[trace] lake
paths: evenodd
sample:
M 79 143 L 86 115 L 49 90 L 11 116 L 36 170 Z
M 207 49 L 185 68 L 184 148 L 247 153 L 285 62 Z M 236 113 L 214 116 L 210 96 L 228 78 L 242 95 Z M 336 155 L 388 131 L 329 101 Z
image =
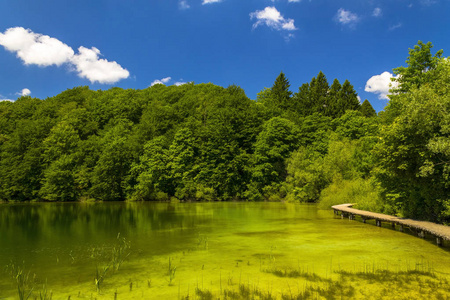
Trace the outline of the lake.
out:
M 314 205 L 282 203 L 217 202 L 211 203 L 62 203 L 0 204 L 0 299 L 18 299 L 21 292 L 23 299 L 65 299 L 306 299 L 360 299 L 427 298 L 450 299 L 450 253 L 448 248 L 439 248 L 432 242 L 390 229 L 336 217 L 331 210 L 320 210 Z

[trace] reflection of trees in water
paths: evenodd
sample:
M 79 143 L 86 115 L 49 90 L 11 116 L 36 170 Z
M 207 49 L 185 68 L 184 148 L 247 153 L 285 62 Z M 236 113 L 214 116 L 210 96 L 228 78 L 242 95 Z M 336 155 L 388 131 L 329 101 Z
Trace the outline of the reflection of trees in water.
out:
M 0 207 L 0 232 L 4 239 L 2 245 L 13 245 L 30 247 L 29 243 L 49 244 L 46 246 L 64 245 L 71 240 L 83 243 L 97 243 L 106 242 L 116 237 L 119 232 L 124 236 L 133 236 L 140 239 L 164 235 L 173 230 L 180 229 L 185 233 L 189 230 L 208 223 L 212 220 L 212 212 L 198 205 L 186 204 L 154 203 L 118 203 L 50 203 L 28 204 L 7 204 Z

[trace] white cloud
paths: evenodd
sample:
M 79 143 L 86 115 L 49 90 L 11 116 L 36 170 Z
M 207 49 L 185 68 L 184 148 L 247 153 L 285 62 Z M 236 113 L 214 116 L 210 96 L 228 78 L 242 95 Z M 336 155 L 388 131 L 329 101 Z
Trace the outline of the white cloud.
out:
M 190 6 L 187 2 L 186 0 L 180 0 L 178 4 L 179 8 L 179 9 L 184 10 L 189 9 L 190 7 Z
M 378 8 L 375 8 L 372 14 L 372 16 L 376 17 L 380 17 L 382 16 L 382 12 L 381 8 L 377 7 Z
M 358 94 L 357 97 L 358 100 L 360 104 L 361 102 L 361 98 Z
M 69 61 L 74 54 L 74 52 L 72 48 L 58 40 L 45 35 L 35 33 L 28 29 L 20 27 L 6 29 L 5 33 L 0 33 L 0 45 L 4 46 L 8 51 L 16 53 L 17 57 L 21 59 L 26 65 L 35 64 L 41 66 L 46 66 L 55 65 L 59 66 Z
M 394 25 L 393 25 L 388 28 L 389 31 L 392 31 L 402 27 L 403 25 L 402 23 L 398 23 Z
M 368 92 L 378 94 L 378 98 L 381 99 L 388 99 L 387 95 L 389 94 L 389 90 L 393 87 L 397 87 L 399 83 L 395 82 L 391 82 L 391 78 L 394 78 L 393 74 L 390 73 L 386 71 L 379 75 L 372 76 L 367 82 L 365 87 L 365 91 Z
M 288 0 L 288 2 L 297 3 L 295 2 L 299 2 L 302 0 Z
M 54 65 L 59 66 L 66 64 L 78 72 L 78 76 L 82 78 L 86 78 L 93 83 L 95 82 L 111 84 L 129 77 L 129 72 L 114 61 L 110 63 L 108 60 L 99 58 L 100 52 L 96 47 L 89 49 L 82 46 L 78 48 L 79 53 L 75 54 L 72 48 L 58 40 L 49 36 L 36 33 L 22 27 L 8 28 L 4 33 L 0 33 L 0 45 L 4 46 L 8 51 L 15 52 L 18 58 L 22 60 L 26 66 L 32 64 L 44 67 Z
M 221 2 L 223 0 L 203 0 L 202 5 L 208 4 L 217 3 Z
M 171 79 L 171 77 L 164 77 L 166 78 L 158 79 L 154 80 L 151 84 L 150 86 L 153 86 L 157 84 L 164 84 L 164 85 L 168 83 Z
M 359 20 L 359 18 L 356 14 L 342 8 L 340 8 L 337 13 L 335 17 L 336 20 L 340 23 L 346 25 L 352 26 L 356 24 Z
M 182 81 L 178 81 L 173 84 L 176 86 L 180 86 L 188 83 L 183 81 Z
M 297 29 L 294 24 L 294 19 L 285 19 L 278 10 L 274 7 L 267 7 L 263 10 L 261 10 L 250 13 L 250 19 L 257 19 L 257 21 L 253 24 L 253 28 L 256 28 L 261 25 L 265 25 L 271 28 L 278 30 L 285 30 L 292 31 Z
M 0 103 L 1 101 L 5 101 L 14 102 L 14 100 L 8 99 L 0 99 Z M 0 98 L 1 98 L 1 97 L 0 96 Z
M 71 61 L 74 65 L 80 77 L 86 78 L 92 82 L 92 83 L 97 82 L 104 84 L 110 84 L 114 83 L 118 81 L 129 77 L 129 72 L 125 69 L 121 67 L 118 63 L 114 61 L 110 62 L 105 59 L 99 59 L 100 52 L 97 48 L 93 47 L 89 49 L 82 46 L 78 48 L 79 53 L 73 57 Z
M 27 96 L 31 94 L 31 92 L 28 88 L 24 88 L 24 90 L 23 88 L 19 94 L 22 96 Z

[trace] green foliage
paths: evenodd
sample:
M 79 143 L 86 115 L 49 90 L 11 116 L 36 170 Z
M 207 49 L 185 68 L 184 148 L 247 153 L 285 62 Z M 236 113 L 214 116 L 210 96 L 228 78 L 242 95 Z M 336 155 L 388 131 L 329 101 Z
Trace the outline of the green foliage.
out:
M 299 129 L 295 124 L 288 120 L 276 116 L 265 123 L 262 130 L 258 136 L 255 145 L 255 151 L 253 157 L 252 181 L 260 191 L 265 187 L 284 181 L 287 175 L 285 161 L 298 146 L 299 138 Z
M 182 201 L 251 200 L 321 202 L 324 207 L 336 202 L 357 202 L 362 207 L 405 216 L 450 223 L 450 73 L 450 62 L 442 57 L 442 50 L 431 55 L 432 44 L 420 42 L 410 51 L 406 66 L 394 69 L 398 84 L 385 111 L 378 115 L 366 99 L 361 106 L 355 90 L 347 79 L 342 85 L 336 78 L 330 86 L 323 72 L 300 86 L 297 93 L 291 94 L 289 82 L 284 73 L 280 73 L 272 87 L 262 90 L 255 101 L 250 100 L 241 88 L 233 85 L 225 88 L 209 84 L 170 86 L 158 85 L 142 90 L 114 88 L 104 91 L 93 91 L 86 87 L 77 87 L 45 100 L 21 96 L 16 102 L 0 102 L 0 200 L 15 201 L 44 200 L 48 201 L 105 200 L 145 200 L 168 201 L 175 198 Z
M 434 56 L 430 53 L 433 46 L 431 42 L 426 43 L 426 44 L 419 40 L 417 45 L 415 45 L 413 49 L 409 49 L 409 55 L 406 61 L 407 67 L 402 66 L 394 69 L 394 74 L 399 75 L 395 80 L 399 86 L 392 90 L 396 93 L 404 93 L 409 91 L 414 88 L 418 88 L 425 83 L 430 82 L 433 78 L 434 74 L 429 72 L 437 68 L 443 54 L 443 50 L 438 50 Z
M 360 111 L 365 117 L 374 117 L 376 116 L 376 112 L 373 108 L 369 101 L 367 99 L 361 104 Z
M 346 203 L 356 203 L 355 208 L 376 212 L 380 212 L 382 207 L 382 202 L 379 195 L 380 192 L 378 187 L 374 181 L 370 179 L 366 180 L 361 178 L 352 179 L 348 180 L 336 177 L 331 184 L 322 191 L 319 204 L 319 208 L 328 209 L 334 205 Z
M 448 210 L 450 187 L 448 183 L 450 158 L 448 148 L 449 133 L 448 124 L 450 109 L 450 65 L 447 59 L 438 59 L 443 54 L 440 50 L 433 58 L 430 53 L 431 43 L 426 44 L 420 43 L 414 50 L 410 50 L 409 67 L 397 69 L 407 76 L 400 81 L 399 94 L 393 97 L 386 109 L 386 113 L 383 117 L 383 125 L 380 131 L 380 141 L 376 148 L 379 165 L 376 175 L 382 186 L 387 209 L 407 217 L 430 220 L 444 223 L 450 221 Z

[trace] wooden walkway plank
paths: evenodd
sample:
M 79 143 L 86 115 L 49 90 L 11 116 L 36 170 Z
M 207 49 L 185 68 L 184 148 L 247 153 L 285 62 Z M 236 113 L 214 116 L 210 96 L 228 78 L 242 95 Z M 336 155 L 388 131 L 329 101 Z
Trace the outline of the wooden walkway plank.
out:
M 341 204 L 339 205 L 332 206 L 335 213 L 340 212 L 343 218 L 346 213 L 350 219 L 354 219 L 354 215 L 358 215 L 362 217 L 363 221 L 370 219 L 375 219 L 377 226 L 381 226 L 381 222 L 387 222 L 391 223 L 394 228 L 396 225 L 400 225 L 400 230 L 403 231 L 403 227 L 406 226 L 417 230 L 419 235 L 419 236 L 423 237 L 425 232 L 435 236 L 437 238 L 436 241 L 438 245 L 442 245 L 442 240 L 450 241 L 450 226 L 442 225 L 430 222 L 424 221 L 419 221 L 410 219 L 406 219 L 388 215 L 379 213 L 375 213 L 367 211 L 360 210 L 352 208 L 353 204 Z

